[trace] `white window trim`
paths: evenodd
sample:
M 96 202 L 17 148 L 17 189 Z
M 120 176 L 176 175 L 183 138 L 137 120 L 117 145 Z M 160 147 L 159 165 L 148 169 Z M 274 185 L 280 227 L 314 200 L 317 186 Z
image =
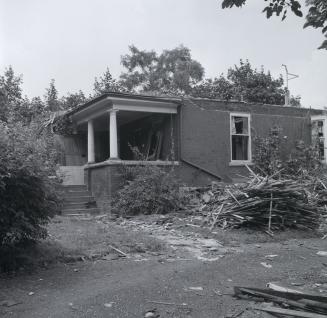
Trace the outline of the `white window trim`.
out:
M 320 162 L 327 164 L 327 116 L 325 115 L 314 115 L 312 116 L 311 117 L 311 122 L 316 121 L 323 121 L 323 128 L 324 140 L 324 144 L 325 158 Z
M 230 161 L 229 165 L 232 166 L 241 166 L 246 164 L 250 165 L 254 164 L 252 162 L 252 149 L 251 130 L 251 114 L 247 113 L 243 113 L 233 112 L 230 115 L 229 123 L 230 127 Z M 244 117 L 248 118 L 248 134 L 243 136 L 247 136 L 249 137 L 248 150 L 248 160 L 232 160 L 232 124 L 232 117 Z

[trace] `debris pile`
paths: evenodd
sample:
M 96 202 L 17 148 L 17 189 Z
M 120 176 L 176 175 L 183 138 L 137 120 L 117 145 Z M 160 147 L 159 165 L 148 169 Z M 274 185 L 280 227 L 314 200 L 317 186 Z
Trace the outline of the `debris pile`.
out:
M 235 296 L 241 299 L 252 300 L 263 303 L 262 306 L 253 306 L 250 308 L 257 310 L 268 312 L 269 314 L 297 317 L 320 318 L 327 317 L 327 297 L 318 295 L 305 293 L 301 291 L 281 287 L 279 288 L 260 289 L 256 288 L 234 287 Z M 280 286 L 274 285 L 278 287 Z
M 203 195 L 204 205 L 201 206 L 200 211 L 206 218 L 206 222 L 212 229 L 216 226 L 227 228 L 236 228 L 244 226 L 264 229 L 271 233 L 271 231 L 293 227 L 305 229 L 315 229 L 319 227 L 322 215 L 325 213 L 325 208 L 320 206 L 318 196 L 316 192 L 312 191 L 314 181 L 308 180 L 300 182 L 291 178 L 287 179 L 277 179 L 266 177 L 262 177 L 253 173 L 253 178 L 249 181 L 243 184 L 228 186 L 213 191 L 209 191 Z

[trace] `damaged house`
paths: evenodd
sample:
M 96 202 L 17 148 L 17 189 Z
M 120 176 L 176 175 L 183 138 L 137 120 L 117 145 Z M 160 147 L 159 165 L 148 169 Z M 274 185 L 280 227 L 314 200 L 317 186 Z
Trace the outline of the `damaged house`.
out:
M 177 176 L 183 182 L 189 185 L 204 185 L 214 181 L 234 182 L 247 172 L 244 164 L 252 165 L 253 137 L 258 136 L 267 136 L 272 128 L 276 126 L 281 127 L 285 137 L 286 149 L 292 149 L 296 141 L 303 140 L 308 146 L 314 136 L 319 136 L 321 159 L 327 161 L 324 151 L 326 149 L 327 117 L 322 110 L 300 108 L 239 102 L 191 98 L 171 98 L 119 93 L 106 93 L 72 110 L 65 115 L 71 122 L 73 129 L 72 133 L 57 135 L 63 150 L 60 170 L 63 177 L 63 183 L 76 192 L 74 197 L 79 199 L 75 203 L 72 199 L 67 208 L 68 212 L 80 211 L 92 197 L 96 200 L 97 209 L 105 210 L 114 194 L 122 183 L 122 166 L 149 165 L 158 165 L 166 168 L 174 165 Z

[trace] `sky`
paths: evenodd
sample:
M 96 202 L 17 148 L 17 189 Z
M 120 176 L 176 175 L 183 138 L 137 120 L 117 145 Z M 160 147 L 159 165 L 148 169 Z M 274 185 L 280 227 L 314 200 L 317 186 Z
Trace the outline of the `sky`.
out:
M 317 49 L 323 40 L 322 32 L 309 28 L 303 29 L 304 20 L 289 13 L 288 18 L 283 22 L 277 17 L 267 20 L 261 12 L 266 2 L 262 0 L 249 0 L 247 5 L 240 9 L 221 9 L 221 0 L 0 0 L 0 74 L 11 64 L 16 74 L 23 74 L 23 93 L 30 97 L 43 95 L 53 77 L 60 95 L 81 90 L 87 95 L 92 92 L 95 75 L 100 77 L 108 66 L 114 77 L 118 77 L 123 70 L 120 60 L 121 55 L 127 54 L 129 45 L 133 44 L 143 50 L 154 50 L 159 53 L 165 49 L 172 49 L 182 44 L 190 49 L 193 58 L 201 63 L 205 69 L 205 77 L 214 77 L 227 72 L 228 68 L 247 58 L 256 69 L 263 66 L 276 77 L 285 72 L 281 64 L 286 64 L 290 73 L 298 74 L 299 78 L 290 81 L 290 90 L 292 95 L 301 95 L 303 106 L 317 108 L 327 107 L 327 51 Z

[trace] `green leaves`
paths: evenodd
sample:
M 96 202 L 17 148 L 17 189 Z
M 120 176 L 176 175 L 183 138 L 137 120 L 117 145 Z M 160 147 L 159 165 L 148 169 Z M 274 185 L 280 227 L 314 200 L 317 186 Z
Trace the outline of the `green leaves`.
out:
M 181 94 L 189 93 L 193 84 L 197 83 L 203 78 L 204 70 L 200 63 L 192 59 L 190 50 L 182 45 L 172 50 L 165 50 L 159 55 L 153 51 L 144 51 L 138 49 L 133 45 L 129 47 L 131 53 L 121 57 L 121 64 L 128 70 L 124 73 L 120 77 L 124 86 L 131 90 L 136 90 L 144 92 L 159 92 L 162 94 L 168 93 Z
M 283 79 L 281 78 L 274 79 L 269 72 L 265 72 L 263 66 L 260 71 L 253 69 L 248 60 L 244 62 L 240 59 L 240 64 L 229 69 L 226 79 L 223 75 L 213 80 L 208 79 L 197 85 L 195 85 L 192 89 L 191 95 L 195 97 L 210 98 L 226 100 L 233 99 L 256 103 L 283 105 L 284 103 L 284 96 Z
M 306 16 L 306 21 L 303 28 L 310 26 L 314 28 L 321 28 L 323 34 L 327 37 L 327 0 L 306 0 L 306 4 L 309 8 L 308 13 Z M 287 16 L 288 9 L 294 14 L 299 17 L 303 17 L 303 14 L 301 6 L 300 1 L 296 0 L 264 0 L 265 2 L 269 1 L 269 4 L 265 6 L 262 12 L 265 13 L 268 19 L 274 15 L 279 16 L 282 14 L 282 22 Z M 222 5 L 222 9 L 228 8 L 232 8 L 233 6 L 240 7 L 246 4 L 246 0 L 223 0 Z M 318 49 L 327 49 L 327 40 L 326 39 Z

